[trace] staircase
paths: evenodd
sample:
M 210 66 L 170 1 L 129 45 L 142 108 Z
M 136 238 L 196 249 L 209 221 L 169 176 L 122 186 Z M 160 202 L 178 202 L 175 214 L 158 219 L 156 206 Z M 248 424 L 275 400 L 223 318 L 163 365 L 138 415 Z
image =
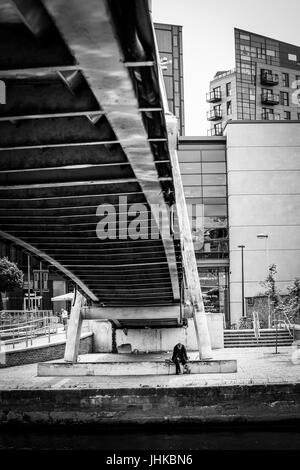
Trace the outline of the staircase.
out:
M 254 330 L 224 330 L 224 348 L 235 348 L 258 347 L 275 347 L 276 343 L 276 330 L 272 329 L 268 329 L 260 330 L 260 338 L 257 340 L 254 335 Z M 277 343 L 278 347 L 283 346 L 290 346 L 293 342 L 293 338 L 287 330 L 282 329 L 278 330 Z

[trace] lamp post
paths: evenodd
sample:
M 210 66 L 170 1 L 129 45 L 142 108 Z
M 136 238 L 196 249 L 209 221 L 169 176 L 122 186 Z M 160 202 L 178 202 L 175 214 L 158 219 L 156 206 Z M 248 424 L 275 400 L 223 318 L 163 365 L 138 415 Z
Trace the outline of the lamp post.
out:
M 237 247 L 241 249 L 241 259 L 242 277 L 242 316 L 244 319 L 245 315 L 245 300 L 244 283 L 244 250 L 245 246 L 244 245 L 240 245 Z
M 259 234 L 258 233 L 257 238 L 261 240 L 265 240 L 266 259 L 267 268 L 267 272 L 269 272 L 269 247 L 268 245 L 269 235 L 265 234 Z M 268 292 L 268 327 L 270 330 L 271 326 L 271 313 L 270 296 Z

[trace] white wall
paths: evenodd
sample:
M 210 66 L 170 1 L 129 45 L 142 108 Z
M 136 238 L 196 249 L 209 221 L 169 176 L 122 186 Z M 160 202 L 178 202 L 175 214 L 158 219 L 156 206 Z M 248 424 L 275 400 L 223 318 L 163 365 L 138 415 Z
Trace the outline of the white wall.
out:
M 124 330 L 120 329 L 116 330 L 116 340 L 117 346 L 130 343 L 133 351 L 135 349 L 141 351 L 155 352 L 166 351 L 172 351 L 175 345 L 180 341 L 189 351 L 197 351 L 198 347 L 195 334 L 195 330 L 193 320 L 189 319 L 187 328 L 168 328 L 146 329 L 129 329 L 125 335 Z M 207 319 L 209 331 L 211 337 L 212 349 L 220 349 L 224 347 L 223 328 L 223 318 L 222 314 L 208 314 Z
M 227 127 L 228 204 L 229 208 L 230 266 L 231 322 L 236 322 L 240 318 L 242 310 L 241 287 L 241 253 L 237 246 L 242 244 L 246 246 L 244 255 L 245 267 L 245 297 L 254 296 L 263 290 L 260 284 L 267 276 L 267 258 L 266 241 L 257 239 L 257 234 L 263 233 L 269 235 L 268 247 L 269 255 L 269 265 L 275 263 L 278 270 L 277 278 L 278 286 L 283 292 L 296 276 L 300 277 L 300 122 L 275 122 L 264 123 L 232 122 Z

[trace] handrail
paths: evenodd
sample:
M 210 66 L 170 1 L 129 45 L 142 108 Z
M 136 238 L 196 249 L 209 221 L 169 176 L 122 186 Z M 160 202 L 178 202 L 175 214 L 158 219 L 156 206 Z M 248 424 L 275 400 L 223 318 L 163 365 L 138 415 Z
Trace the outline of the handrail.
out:
M 45 317 L 46 316 L 20 323 L 19 325 L 8 328 L 6 325 L 0 329 L 0 352 L 1 350 L 1 346 L 4 346 L 12 344 L 13 349 L 15 348 L 15 344 L 25 341 L 26 348 L 30 342 L 31 347 L 33 344 L 33 338 L 42 337 L 48 337 L 48 343 L 52 342 L 51 341 L 51 334 L 57 334 L 58 328 L 58 318 L 53 315 Z
M 288 317 L 286 313 L 284 312 L 282 312 L 284 317 L 283 322 L 284 322 L 291 337 L 293 337 L 293 334 L 291 330 L 292 330 L 293 326 Z
M 18 329 L 26 328 L 26 327 L 31 325 L 29 324 L 44 322 L 42 321 L 49 320 L 56 320 L 52 323 L 56 323 L 58 322 L 58 318 L 54 316 L 50 316 L 52 317 L 45 317 L 34 320 L 33 320 L 26 322 L 19 323 L 18 326 L 15 327 L 3 329 L 3 326 L 0 325 L 0 333 L 1 333 Z

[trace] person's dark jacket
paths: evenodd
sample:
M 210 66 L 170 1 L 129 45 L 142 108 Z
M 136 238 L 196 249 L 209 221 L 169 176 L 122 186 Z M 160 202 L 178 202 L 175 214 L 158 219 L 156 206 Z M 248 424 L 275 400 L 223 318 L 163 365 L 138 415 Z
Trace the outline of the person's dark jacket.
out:
M 183 361 L 187 362 L 188 360 L 187 353 L 185 348 L 183 344 L 180 349 L 177 344 L 174 348 L 173 352 L 172 361 L 174 362 L 177 358 L 181 361 Z

